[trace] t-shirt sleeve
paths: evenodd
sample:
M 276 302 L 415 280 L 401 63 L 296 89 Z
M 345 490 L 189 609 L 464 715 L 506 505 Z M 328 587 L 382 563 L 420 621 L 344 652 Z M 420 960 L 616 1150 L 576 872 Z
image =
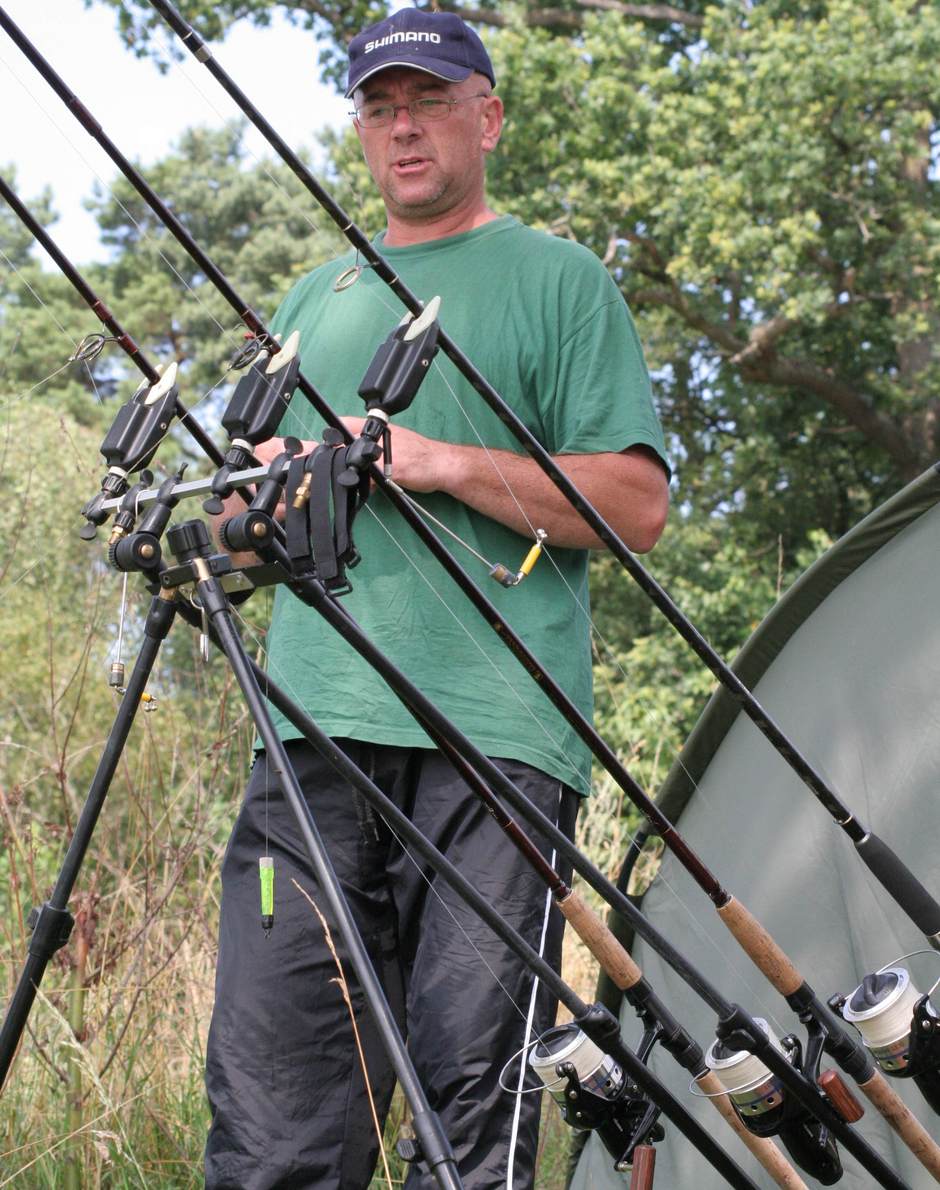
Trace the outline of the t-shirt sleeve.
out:
M 593 307 L 568 324 L 569 328 L 559 347 L 553 382 L 542 387 L 541 393 L 543 423 L 549 430 L 552 454 L 580 454 L 622 450 L 641 444 L 655 451 L 668 471 L 663 433 L 653 405 L 650 380 L 636 328 L 627 305 L 609 277 L 604 277 L 602 300 L 598 303 L 596 288 Z

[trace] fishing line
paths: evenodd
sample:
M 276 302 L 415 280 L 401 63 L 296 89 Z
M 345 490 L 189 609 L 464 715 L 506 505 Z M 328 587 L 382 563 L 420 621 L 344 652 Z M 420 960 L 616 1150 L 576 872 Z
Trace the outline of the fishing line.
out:
M 719 934 L 717 939 L 707 932 L 697 916 L 695 907 L 689 904 L 674 883 L 660 870 L 656 877 L 661 886 L 668 889 L 670 895 L 693 925 L 694 932 L 704 945 L 717 953 L 726 968 L 738 976 L 738 980 L 759 1003 L 763 997 L 753 982 L 754 972 L 752 965 L 744 966 L 740 946 L 733 947 L 730 954 L 725 948 L 728 944 L 728 933 Z M 435 596 L 444 606 L 464 634 L 468 637 L 505 685 L 514 699 L 536 723 L 548 739 L 559 749 L 571 766 L 573 771 L 577 771 L 570 757 L 561 747 L 546 725 L 537 718 L 533 709 L 510 683 L 494 659 L 490 657 L 461 620 L 454 609 L 437 590 L 417 562 L 367 503 L 366 508 Z M 781 1033 L 787 1032 L 778 1018 L 771 1000 L 771 1007 L 766 1010 Z M 624 834 L 632 841 L 635 837 L 625 825 Z
M 189 284 L 164 252 L 154 231 L 149 231 L 137 221 L 132 213 L 115 193 L 111 185 L 97 170 L 36 96 L 19 77 L 0 52 L 0 65 L 3 65 L 77 158 L 82 162 L 138 232 L 142 243 L 149 243 L 174 277 L 180 282 L 209 320 L 213 322 L 222 335 L 240 345 L 239 327 L 226 328 L 204 303 L 197 289 Z
M 503 992 L 518 1015 L 524 1022 L 526 1014 L 514 998 L 451 909 L 404 841 L 391 825 L 385 816 L 380 814 L 381 819 L 391 835 L 419 874 L 441 907 L 445 911 L 497 985 Z M 256 629 L 242 615 L 237 607 L 232 607 L 233 615 L 242 626 L 247 636 L 256 646 L 259 653 L 265 660 L 265 666 L 287 693 L 298 705 L 302 705 L 299 694 L 285 677 L 277 665 L 273 663 Z M 266 797 L 268 782 L 265 781 Z M 267 765 L 267 756 L 265 752 L 265 765 Z M 267 815 L 267 800 L 265 811 Z
M 491 451 L 481 437 L 475 424 L 462 404 L 436 359 L 433 366 L 482 447 L 491 465 L 529 527 L 531 535 L 536 540 L 537 530 L 529 518 Z M 318 235 L 323 235 L 321 228 L 308 216 L 306 208 L 268 168 L 268 159 L 261 159 L 246 145 L 245 152 L 263 171 L 294 212 Z M 164 40 L 164 48 L 169 58 L 211 112 L 224 121 L 226 117 L 192 77 L 190 59 L 178 57 L 172 37 L 168 33 Z M 589 611 L 581 602 L 551 557 L 549 550 L 545 549 L 554 569 L 592 630 L 603 643 L 610 657 L 628 685 L 629 678 L 612 648 L 600 632 Z M 431 514 L 408 493 L 399 488 L 418 513 L 439 526 L 445 532 L 456 539 L 490 569 L 492 565 L 445 525 Z M 369 295 L 397 318 L 400 312 L 395 310 L 382 288 L 369 287 Z M 662 735 L 664 729 L 663 723 L 650 709 L 644 709 L 643 713 Z M 329 244 L 333 262 L 342 256 L 338 249 Z M 670 743 L 669 748 L 675 759 L 682 763 L 678 750 Z M 620 702 L 610 693 L 614 707 Z M 687 772 L 694 789 L 698 785 Z

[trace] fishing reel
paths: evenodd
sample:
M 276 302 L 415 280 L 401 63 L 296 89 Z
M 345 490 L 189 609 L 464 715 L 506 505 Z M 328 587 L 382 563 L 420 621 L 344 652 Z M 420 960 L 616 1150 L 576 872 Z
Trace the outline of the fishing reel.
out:
M 729 1037 L 716 1039 L 705 1055 L 705 1062 L 721 1083 L 742 1123 L 755 1135 L 766 1138 L 777 1135 L 795 1163 L 823 1185 L 832 1185 L 842 1177 L 843 1170 L 836 1142 L 829 1128 L 819 1120 L 785 1088 L 782 1082 L 759 1057 L 739 1045 L 746 1039 L 734 1031 Z M 794 1034 L 779 1039 L 764 1019 L 755 1017 L 755 1021 L 777 1053 L 816 1084 L 822 1050 L 811 1038 L 804 1063 L 802 1045 Z M 861 1110 L 834 1071 L 822 1076 L 826 1094 L 843 1115 L 861 1116 Z M 834 1079 L 838 1088 L 838 1093 L 829 1093 Z
M 940 1114 L 940 1015 L 929 1000 L 938 983 L 925 995 L 919 992 L 906 968 L 897 961 L 869 975 L 848 995 L 834 995 L 829 1002 L 830 1007 L 856 1028 L 878 1066 L 889 1078 L 912 1078 L 931 1108 Z
M 558 1105 L 564 1121 L 577 1131 L 595 1131 L 613 1158 L 617 1172 L 631 1169 L 638 1151 L 662 1139 L 665 1133 L 658 1121 L 660 1109 L 649 1101 L 616 1061 L 604 1052 L 584 1033 L 575 1021 L 546 1031 L 530 1051 L 528 1062 Z M 639 1046 L 637 1057 L 646 1062 L 652 1042 Z
M 169 428 L 175 411 L 178 395 L 176 362 L 169 365 L 155 384 L 142 383 L 133 396 L 119 411 L 99 449 L 110 469 L 102 481 L 100 492 L 81 509 L 87 523 L 79 532 L 84 540 L 94 540 L 98 526 L 104 524 L 110 514 L 103 506 L 108 499 L 122 496 L 128 489 L 129 474 L 146 467 Z
M 293 395 L 299 377 L 300 361 L 298 354 L 299 332 L 294 331 L 279 350 L 266 349 L 254 350 L 247 370 L 237 384 L 222 418 L 222 424 L 231 441 L 222 465 L 213 478 L 212 495 L 203 502 L 203 509 L 212 516 L 222 514 L 224 500 L 233 490 L 229 482 L 230 475 L 251 465 L 253 448 L 274 436 Z

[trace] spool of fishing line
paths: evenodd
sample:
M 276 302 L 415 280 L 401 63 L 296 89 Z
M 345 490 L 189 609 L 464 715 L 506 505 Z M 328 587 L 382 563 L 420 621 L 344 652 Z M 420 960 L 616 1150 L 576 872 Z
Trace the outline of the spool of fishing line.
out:
M 905 967 L 892 966 L 867 976 L 848 998 L 842 1010 L 843 1017 L 858 1029 L 866 1045 L 881 1068 L 888 1073 L 904 1070 L 909 1062 L 914 1008 L 921 996 Z M 931 1016 L 938 1016 L 932 1005 L 927 1005 Z
M 785 1092 L 780 1081 L 759 1058 L 745 1050 L 734 1050 L 719 1038 L 709 1048 L 705 1056 L 706 1064 L 715 1074 L 743 1116 L 751 1118 L 761 1116 L 782 1106 Z M 766 1021 L 758 1017 L 754 1021 L 766 1035 L 771 1043 L 780 1053 L 784 1053 L 779 1040 Z
M 620 1065 L 611 1057 L 603 1053 L 576 1024 L 570 1023 L 547 1031 L 530 1052 L 528 1061 L 567 1118 L 565 1093 L 567 1085 L 566 1077 L 558 1074 L 557 1067 L 562 1063 L 571 1063 L 583 1089 L 608 1100 L 614 1100 L 624 1083 L 624 1074 Z

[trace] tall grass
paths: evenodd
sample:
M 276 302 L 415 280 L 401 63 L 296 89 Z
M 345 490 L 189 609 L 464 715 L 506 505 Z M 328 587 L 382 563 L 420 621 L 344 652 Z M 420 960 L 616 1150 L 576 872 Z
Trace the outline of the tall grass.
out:
M 235 796 L 218 796 L 215 790 L 235 787 L 234 763 L 218 764 L 223 751 L 211 745 L 182 764 L 183 740 L 168 746 L 169 711 L 157 732 L 155 715 L 136 727 L 138 754 L 129 757 L 109 798 L 88 865 L 71 906 L 77 922 L 70 943 L 50 965 L 0 1108 L 0 1187 L 58 1190 L 65 1186 L 174 1190 L 202 1185 L 202 1150 L 209 1119 L 202 1083 L 205 1040 L 212 1000 L 220 861 Z M 8 871 L 15 868 L 18 880 L 5 885 L 11 900 L 4 956 L 5 990 L 8 996 L 25 954 L 26 936 L 21 924 L 31 902 L 44 896 L 64 841 L 61 831 L 48 838 L 23 799 L 3 808 L 3 840 Z M 553 1104 L 546 1099 L 538 1176 L 540 1190 L 560 1190 L 564 1186 L 569 1135 Z M 593 963 L 570 938 L 566 944 L 564 975 L 582 996 L 592 997 L 596 972 Z M 396 1103 L 385 1133 L 393 1185 L 407 1172 L 393 1150 L 402 1111 Z M 80 976 L 83 999 L 80 1015 L 68 1017 L 82 948 L 88 951 Z M 388 1186 L 383 1173 L 372 1181 L 375 1188 Z M 599 804 L 585 822 L 603 811 Z
M 164 646 L 149 686 L 158 708 L 136 718 L 70 905 L 76 921 L 71 940 L 50 962 L 0 1105 L 0 1190 L 176 1189 L 202 1185 L 202 1151 L 209 1118 L 202 1083 L 205 1041 L 212 1004 L 221 857 L 248 768 L 253 733 L 233 680 L 220 660 L 205 668 L 197 658 L 193 633 L 178 623 Z M 76 535 L 75 517 L 62 517 L 62 507 L 75 508 L 96 489 L 97 472 L 80 466 L 64 477 L 58 503 L 30 480 L 29 458 L 59 449 L 63 429 L 56 413 L 33 409 L 21 425 L 14 412 L 0 429 L 0 482 L 21 477 L 11 498 L 18 515 L 0 523 L 0 995 L 8 1002 L 26 956 L 28 911 L 49 896 L 120 697 L 106 684 L 118 617 L 120 581 Z M 614 874 L 627 841 L 619 800 L 609 783 L 601 782 L 581 821 L 581 841 L 607 873 Z M 538 1179 L 540 1190 L 564 1186 L 568 1135 L 552 1103 L 546 1101 Z M 594 995 L 595 965 L 569 939 L 564 974 L 583 998 Z M 125 652 L 130 667 L 149 600 L 132 579 Z M 392 1183 L 405 1175 L 393 1148 L 402 1109 L 396 1104 L 385 1133 Z M 96 457 L 97 435 L 69 424 L 75 459 Z

